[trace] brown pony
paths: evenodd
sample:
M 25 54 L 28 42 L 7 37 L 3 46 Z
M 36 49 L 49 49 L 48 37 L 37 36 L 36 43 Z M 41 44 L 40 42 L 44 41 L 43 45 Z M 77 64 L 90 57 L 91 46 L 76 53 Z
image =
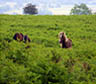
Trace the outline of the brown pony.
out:
M 19 41 L 23 41 L 23 34 L 21 33 L 16 33 L 13 38 L 15 40 Z
M 21 33 L 16 33 L 13 38 L 15 40 L 20 41 L 24 41 L 24 43 L 31 42 L 30 38 L 26 35 L 25 36 Z
M 62 48 L 71 48 L 72 46 L 72 40 L 68 38 L 67 37 L 64 32 L 60 32 L 59 35 L 59 42 Z

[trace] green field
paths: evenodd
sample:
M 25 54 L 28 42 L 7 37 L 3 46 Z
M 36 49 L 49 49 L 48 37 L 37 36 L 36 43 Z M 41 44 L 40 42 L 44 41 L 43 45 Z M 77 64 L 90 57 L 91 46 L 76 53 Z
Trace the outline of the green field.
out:
M 96 15 L 86 15 L 74 16 L 76 15 L 70 16 L 47 16 L 49 15 L 43 16 L 22 15 L 0 15 L 0 84 L 96 84 Z M 58 33 L 62 31 L 64 31 L 67 35 L 68 38 L 72 39 L 73 44 L 71 49 L 64 49 L 60 48 L 58 34 Z M 24 34 L 29 36 L 31 40 L 31 43 L 18 42 L 14 40 L 13 39 L 14 34 L 18 32 L 20 32 Z M 26 49 L 25 46 L 30 46 L 30 48 Z M 57 24 L 58 26 L 55 25 Z

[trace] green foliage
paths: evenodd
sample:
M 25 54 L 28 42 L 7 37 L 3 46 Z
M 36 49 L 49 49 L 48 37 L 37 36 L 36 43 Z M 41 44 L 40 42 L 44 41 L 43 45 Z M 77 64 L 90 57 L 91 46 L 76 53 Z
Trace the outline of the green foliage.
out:
M 71 10 L 70 14 L 73 15 L 83 15 L 81 14 L 85 15 L 89 15 L 92 14 L 91 10 L 86 6 L 87 5 L 83 3 L 79 5 L 77 4 L 75 4 L 75 5 Z
M 23 8 L 24 14 L 38 14 L 38 11 L 35 5 L 33 5 L 30 3 L 29 3 Z
M 96 46 L 96 23 L 95 18 L 96 20 L 96 15 L 87 15 L 75 16 L 77 15 L 69 16 L 41 16 L 21 15 L 14 15 L 16 16 L 10 15 L 0 15 L 0 84 L 95 84 L 96 82 Z M 73 43 L 71 49 L 64 49 L 60 48 L 58 34 L 60 31 L 64 31 L 67 35 L 67 37 L 71 38 Z M 31 40 L 31 43 L 18 42 L 14 40 L 13 39 L 13 35 L 17 32 L 21 32 L 24 34 L 28 35 Z M 30 47 L 26 49 L 27 46 L 31 46 Z

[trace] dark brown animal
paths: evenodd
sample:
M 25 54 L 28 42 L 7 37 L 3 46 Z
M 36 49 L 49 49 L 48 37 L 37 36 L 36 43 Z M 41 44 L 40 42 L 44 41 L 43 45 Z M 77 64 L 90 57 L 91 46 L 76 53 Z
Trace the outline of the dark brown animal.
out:
M 64 32 L 60 32 L 59 35 L 59 42 L 62 48 L 71 48 L 72 46 L 72 40 L 68 38 L 67 37 Z
M 31 42 L 30 38 L 26 35 L 24 37 L 24 43 Z
M 21 33 L 16 33 L 13 38 L 15 40 L 20 41 L 24 41 L 24 43 L 31 42 L 30 38 L 26 35 L 25 36 Z
M 23 41 L 23 34 L 21 33 L 16 33 L 13 38 L 15 40 L 19 41 Z
M 23 41 L 24 43 L 28 43 L 32 41 L 30 39 L 26 34 L 25 36 L 21 33 L 16 33 L 13 38 L 15 40 L 20 41 L 18 42 Z M 30 48 L 30 45 L 28 45 L 25 47 L 26 49 Z

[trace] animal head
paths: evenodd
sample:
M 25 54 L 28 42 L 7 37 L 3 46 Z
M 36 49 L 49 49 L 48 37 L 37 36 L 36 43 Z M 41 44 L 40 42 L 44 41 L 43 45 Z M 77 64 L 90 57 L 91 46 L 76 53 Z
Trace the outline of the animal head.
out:
M 60 32 L 59 35 L 59 40 L 60 38 L 59 42 L 62 43 L 62 42 L 67 40 L 67 37 L 65 33 L 64 32 Z
M 60 32 L 59 35 L 59 42 L 61 47 L 64 48 L 71 48 L 72 46 L 72 40 L 68 38 L 67 37 L 65 33 L 64 32 Z

